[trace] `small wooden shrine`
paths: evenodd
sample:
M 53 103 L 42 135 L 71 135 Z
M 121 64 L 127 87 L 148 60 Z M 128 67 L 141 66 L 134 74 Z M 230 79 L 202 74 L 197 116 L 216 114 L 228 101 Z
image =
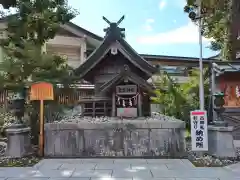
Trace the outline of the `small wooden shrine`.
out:
M 93 97 L 88 99 L 82 99 L 81 102 L 83 105 L 83 114 L 86 116 L 110 116 L 129 117 L 146 116 L 150 115 L 150 96 L 154 89 L 153 85 L 146 81 L 158 70 L 140 56 L 125 40 L 125 29 L 118 27 L 124 18 L 124 16 L 116 23 L 109 22 L 104 16 L 104 20 L 109 24 L 109 27 L 103 30 L 107 33 L 106 34 L 103 41 L 80 67 L 75 70 L 76 76 L 95 85 L 95 92 Z
M 219 68 L 220 68 L 222 72 L 216 77 L 216 91 L 220 91 L 224 93 L 225 95 L 225 103 L 224 107 L 228 110 L 229 109 L 239 109 L 240 105 L 240 81 L 239 77 L 240 73 L 240 61 L 235 61 L 233 62 L 218 62 L 217 64 Z

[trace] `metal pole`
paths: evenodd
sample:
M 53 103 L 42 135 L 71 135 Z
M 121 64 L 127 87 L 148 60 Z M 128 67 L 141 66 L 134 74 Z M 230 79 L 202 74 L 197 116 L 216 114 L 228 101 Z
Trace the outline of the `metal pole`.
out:
M 199 82 L 199 94 L 200 106 L 200 110 L 205 110 L 204 105 L 204 90 L 203 73 L 203 63 L 202 61 L 203 57 L 202 48 L 203 50 L 202 45 L 202 36 L 201 31 L 202 27 L 201 12 L 201 0 L 200 0 L 198 5 L 199 9 L 198 12 L 199 10 L 198 14 L 199 18 L 199 69 L 200 73 Z

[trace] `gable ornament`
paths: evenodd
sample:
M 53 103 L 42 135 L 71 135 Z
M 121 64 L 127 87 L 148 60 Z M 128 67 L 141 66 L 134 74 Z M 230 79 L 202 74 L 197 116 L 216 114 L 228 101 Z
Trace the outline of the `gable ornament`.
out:
M 111 53 L 112 55 L 116 55 L 118 52 L 118 48 L 114 46 L 112 46 L 111 49 Z
M 236 97 L 239 98 L 240 96 L 240 90 L 239 86 L 236 86 Z

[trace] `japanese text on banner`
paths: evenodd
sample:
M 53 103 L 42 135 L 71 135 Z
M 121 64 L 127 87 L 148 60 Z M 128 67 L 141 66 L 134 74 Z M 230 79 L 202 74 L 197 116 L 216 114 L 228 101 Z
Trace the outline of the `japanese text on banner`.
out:
M 191 135 L 192 151 L 208 151 L 208 137 L 207 120 L 207 115 L 206 111 L 192 111 L 191 114 Z

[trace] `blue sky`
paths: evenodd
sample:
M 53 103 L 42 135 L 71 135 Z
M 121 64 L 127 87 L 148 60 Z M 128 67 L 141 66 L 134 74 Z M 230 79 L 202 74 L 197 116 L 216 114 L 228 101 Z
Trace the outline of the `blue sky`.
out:
M 198 34 L 197 28 L 194 24 L 190 22 L 187 16 L 183 11 L 183 9 L 186 0 L 69 0 L 69 5 L 78 10 L 81 13 L 72 21 L 76 24 L 92 32 L 102 36 L 104 35 L 103 29 L 107 26 L 106 22 L 102 20 L 102 16 L 106 17 L 111 21 L 116 21 L 123 15 L 125 15 L 125 19 L 120 26 L 126 28 L 126 39 L 130 45 L 132 45 L 135 50 L 140 53 L 151 54 L 177 56 L 185 56 L 196 57 L 199 55 Z M 208 49 L 209 41 L 203 37 L 203 54 L 205 58 L 217 54 Z
M 104 16 L 111 21 L 114 22 L 118 21 L 121 16 L 125 14 L 125 20 L 121 23 L 120 27 L 124 27 L 126 30 L 126 39 L 131 46 L 139 53 L 161 55 L 175 56 L 198 57 L 199 55 L 199 47 L 198 28 L 189 19 L 187 15 L 183 12 L 183 8 L 185 5 L 186 0 L 68 0 L 70 6 L 78 10 L 80 14 L 73 20 L 74 23 L 92 32 L 101 36 L 104 36 L 103 29 L 109 25 L 101 18 Z M 203 38 L 203 56 L 208 57 L 218 54 L 212 51 L 208 48 L 210 40 Z

